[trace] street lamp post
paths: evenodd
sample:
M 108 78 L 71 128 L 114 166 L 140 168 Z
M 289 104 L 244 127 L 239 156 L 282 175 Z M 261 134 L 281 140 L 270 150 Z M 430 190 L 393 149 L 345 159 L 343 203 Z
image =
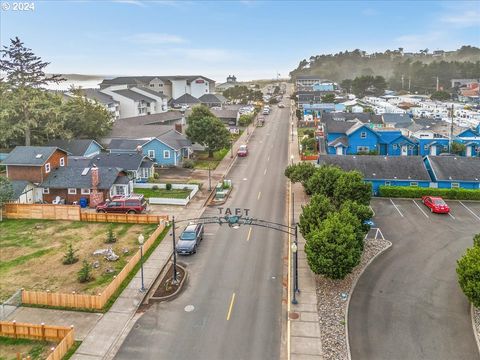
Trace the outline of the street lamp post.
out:
M 291 245 L 291 249 L 294 256 L 293 257 L 293 261 L 294 263 L 292 271 L 294 276 L 292 276 L 293 280 L 292 289 L 293 291 L 292 304 L 298 304 L 298 301 L 296 300 L 297 284 L 296 286 L 297 266 L 297 257 L 298 247 L 295 240 L 295 242 Z
M 208 178 L 209 184 L 208 191 L 211 191 L 211 166 L 209 162 L 208 171 Z
M 291 140 L 293 143 L 294 135 L 294 123 L 292 119 L 291 124 Z
M 175 284 L 177 284 L 177 275 L 176 256 L 176 252 L 175 229 L 175 216 L 172 216 L 172 233 L 173 253 L 173 279 L 172 283 Z
M 138 241 L 140 245 L 141 261 L 141 287 L 140 291 L 143 292 L 145 292 L 144 281 L 143 262 L 143 248 L 144 238 L 143 234 L 140 234 L 138 237 Z
M 233 158 L 233 141 L 231 138 L 230 142 L 230 146 L 231 156 L 229 157 Z

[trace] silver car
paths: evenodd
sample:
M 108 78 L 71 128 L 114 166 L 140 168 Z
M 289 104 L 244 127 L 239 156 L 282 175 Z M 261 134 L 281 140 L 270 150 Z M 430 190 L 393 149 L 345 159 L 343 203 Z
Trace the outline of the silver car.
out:
M 197 248 L 199 244 L 203 239 L 204 229 L 204 224 L 190 224 L 185 228 L 180 237 L 176 245 L 176 252 L 181 255 L 186 255 L 193 254 L 197 252 Z

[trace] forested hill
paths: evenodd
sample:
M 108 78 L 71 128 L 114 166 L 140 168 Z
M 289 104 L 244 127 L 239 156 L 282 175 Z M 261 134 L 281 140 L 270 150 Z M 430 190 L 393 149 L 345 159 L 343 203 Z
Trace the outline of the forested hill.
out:
M 353 51 L 346 51 L 335 54 L 317 55 L 301 61 L 296 69 L 290 72 L 290 76 L 293 78 L 298 75 L 318 75 L 324 78 L 339 82 L 345 79 L 352 79 L 358 76 L 367 75 L 380 75 L 387 79 L 396 78 L 401 74 L 407 77 L 413 74 L 408 74 L 409 68 L 421 67 L 424 64 L 447 62 L 455 64 L 455 62 L 463 63 L 468 62 L 473 62 L 472 66 L 464 66 L 464 64 L 453 65 L 452 74 L 453 77 L 480 77 L 480 48 L 469 46 L 463 46 L 455 51 L 447 51 L 443 53 L 429 51 L 428 49 L 421 50 L 417 53 L 410 53 L 404 52 L 402 47 L 396 50 L 388 50 L 382 53 L 378 53 L 368 54 L 364 51 L 357 49 Z

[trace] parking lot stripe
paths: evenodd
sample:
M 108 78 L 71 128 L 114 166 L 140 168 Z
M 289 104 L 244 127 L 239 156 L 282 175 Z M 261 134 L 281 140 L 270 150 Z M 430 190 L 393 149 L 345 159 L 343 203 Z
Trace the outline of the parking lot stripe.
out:
M 257 200 L 259 200 L 261 195 L 261 192 L 259 192 L 257 198 Z
M 373 214 L 374 217 L 375 215 L 375 211 L 374 211 L 372 206 L 370 204 L 369 207 L 371 210 Z
M 401 217 L 405 217 L 404 216 L 395 203 L 394 203 L 392 199 L 390 199 L 390 201 L 395 208 L 397 210 Z
M 458 202 L 473 215 L 476 219 L 480 221 L 480 217 L 473 212 L 473 211 L 460 201 Z
M 430 217 L 424 212 L 424 211 L 417 203 L 416 201 L 412 199 L 413 202 L 422 213 L 428 218 Z
M 377 228 L 377 232 L 376 237 L 376 239 L 379 232 L 381 236 L 384 241 L 385 239 L 382 232 L 380 228 Z
M 450 213 L 452 212 L 448 212 L 448 214 L 454 221 L 455 219 L 455 217 Z

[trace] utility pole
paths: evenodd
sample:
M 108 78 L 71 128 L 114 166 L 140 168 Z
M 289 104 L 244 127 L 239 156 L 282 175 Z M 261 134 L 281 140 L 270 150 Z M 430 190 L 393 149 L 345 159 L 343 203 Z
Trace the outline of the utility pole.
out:
M 408 90 L 410 93 L 411 85 L 411 78 L 409 75 L 408 84 Z
M 453 152 L 452 151 L 452 143 L 453 135 L 454 117 L 454 104 L 452 104 L 451 109 L 451 125 L 450 129 L 449 144 L 449 153 Z
M 437 75 L 436 80 L 436 91 L 439 91 L 439 78 Z
M 402 87 L 402 91 L 404 88 L 404 76 L 402 73 L 401 79 Z

